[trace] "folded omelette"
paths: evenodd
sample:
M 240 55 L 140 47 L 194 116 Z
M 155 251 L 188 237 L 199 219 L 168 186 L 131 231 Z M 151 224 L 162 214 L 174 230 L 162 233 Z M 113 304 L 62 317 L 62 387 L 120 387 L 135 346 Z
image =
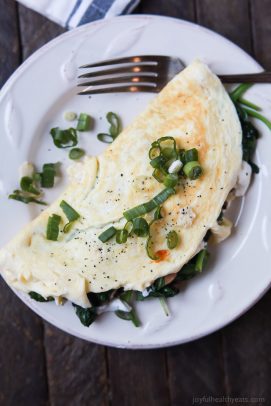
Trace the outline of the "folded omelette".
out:
M 34 291 L 45 297 L 64 297 L 83 307 L 89 307 L 88 292 L 101 292 L 122 287 L 126 290 L 137 290 L 142 291 L 152 284 L 157 278 L 178 272 L 196 253 L 208 230 L 214 226 L 230 191 L 235 187 L 242 160 L 242 135 L 240 123 L 234 106 L 220 81 L 203 63 L 196 61 L 180 73 L 153 99 L 144 112 L 137 117 L 100 156 L 86 158 L 69 169 L 70 183 L 60 198 L 28 225 L 9 243 L 0 252 L 0 267 L 2 274 L 9 285 L 25 292 Z M 121 230 L 126 222 L 123 213 L 136 206 L 149 201 L 165 188 L 153 176 L 148 153 L 152 143 L 161 137 L 173 137 L 180 149 L 197 148 L 203 175 L 196 180 L 182 179 L 176 188 L 176 192 L 163 203 L 163 218 L 151 225 L 155 248 L 165 254 L 157 261 L 146 256 L 146 240 L 133 234 L 124 244 L 118 244 L 114 238 L 104 243 L 97 237 L 111 226 Z M 64 218 L 60 205 L 62 199 L 81 215 L 69 233 L 61 232 L 57 241 L 51 241 L 46 238 L 47 219 L 54 213 Z M 178 233 L 179 243 L 175 249 L 169 250 L 166 243 L 166 236 L 172 229 Z M 148 223 L 153 217 L 153 212 L 144 216 Z

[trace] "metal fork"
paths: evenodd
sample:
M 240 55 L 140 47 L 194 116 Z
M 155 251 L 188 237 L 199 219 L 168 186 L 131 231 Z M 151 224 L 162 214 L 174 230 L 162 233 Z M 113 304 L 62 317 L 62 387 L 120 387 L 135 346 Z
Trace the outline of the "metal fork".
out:
M 97 63 L 89 64 L 81 66 L 80 69 L 91 68 L 90 72 L 80 75 L 78 86 L 86 88 L 79 93 L 79 95 L 87 95 L 107 93 L 126 92 L 144 92 L 157 93 L 178 73 L 185 68 L 184 64 L 179 58 L 167 56 L 155 55 L 139 55 L 102 61 Z M 271 83 L 271 72 L 260 72 L 262 73 L 244 74 L 218 75 L 223 83 Z M 91 79 L 86 82 L 85 79 Z

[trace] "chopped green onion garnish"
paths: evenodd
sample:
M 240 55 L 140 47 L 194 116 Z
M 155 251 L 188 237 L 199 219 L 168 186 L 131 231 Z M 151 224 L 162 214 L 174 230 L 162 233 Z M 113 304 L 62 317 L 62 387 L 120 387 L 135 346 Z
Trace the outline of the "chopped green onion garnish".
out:
M 163 218 L 163 216 L 161 214 L 161 208 L 163 207 L 159 206 L 158 206 L 154 213 L 154 220 L 158 220 Z
M 208 251 L 205 249 L 203 249 L 197 254 L 195 266 L 195 271 L 198 272 L 202 272 L 203 268 L 205 265 L 208 259 L 209 255 Z
M 177 233 L 175 232 L 177 231 L 170 231 L 166 236 L 167 241 L 167 245 L 169 249 L 174 249 L 178 244 L 179 238 Z
M 160 168 L 164 165 L 166 161 L 164 157 L 160 155 L 156 157 L 150 161 L 151 166 L 154 168 Z
M 11 199 L 22 202 L 26 204 L 31 203 L 36 203 L 42 205 L 47 205 L 47 203 L 39 200 L 31 196 L 29 196 L 25 195 L 22 191 L 18 190 L 15 190 L 15 191 L 7 197 L 10 199 Z
M 107 120 L 110 124 L 109 133 L 112 137 L 114 139 L 118 136 L 121 130 L 121 125 L 120 120 L 117 114 L 112 112 L 108 112 L 106 116 Z
M 187 163 L 193 161 L 198 161 L 198 152 L 196 148 L 195 148 L 185 151 L 184 156 L 184 158 L 185 162 L 183 163 Z
M 202 169 L 198 161 L 190 161 L 184 165 L 183 170 L 184 173 L 189 179 L 194 180 L 200 177 L 202 173 Z
M 157 168 L 153 171 L 152 175 L 159 183 L 163 183 L 165 176 L 165 175 L 164 171 L 158 168 Z
M 124 229 L 122 230 L 117 230 L 116 235 L 116 242 L 119 244 L 126 243 L 128 236 L 128 231 Z
M 25 176 L 21 178 L 20 185 L 21 189 L 26 192 L 37 195 L 41 194 L 40 193 L 40 191 L 34 187 L 34 182 L 33 178 L 26 176 Z
M 138 217 L 140 218 L 135 218 L 133 221 L 133 231 L 137 236 L 142 237 L 146 237 L 149 233 L 149 226 L 147 222 L 144 218 Z
M 146 242 L 146 251 L 149 258 L 153 260 L 157 260 L 159 259 L 158 255 L 157 257 L 153 251 L 153 247 L 154 243 L 152 239 L 152 237 L 150 234 Z
M 56 147 L 61 148 L 67 148 L 76 146 L 78 142 L 77 133 L 75 129 L 74 128 L 70 128 L 65 130 L 62 130 L 58 127 L 51 129 L 50 133 L 53 139 L 53 141 Z
M 43 170 L 41 174 L 41 186 L 45 188 L 52 188 L 54 185 L 54 181 L 56 174 L 56 166 L 58 165 L 53 163 L 43 164 Z
M 74 210 L 66 201 L 62 200 L 60 204 L 60 206 L 68 219 L 71 222 L 76 220 L 80 217 L 79 213 Z
M 77 125 L 77 130 L 80 131 L 88 131 L 90 129 L 91 119 L 90 115 L 83 113 L 82 112 L 79 116 L 79 117 Z
M 151 211 L 162 204 L 163 203 L 172 195 L 176 193 L 174 189 L 172 188 L 166 188 L 162 191 L 151 200 L 148 202 L 144 203 L 124 212 L 123 214 L 127 221 L 132 220 L 137 217 L 139 217 Z
M 84 157 L 85 151 L 83 149 L 79 148 L 74 148 L 70 150 L 69 154 L 69 158 L 73 160 L 77 160 L 81 158 L 83 155 Z
M 104 243 L 106 242 L 114 236 L 117 232 L 116 228 L 112 226 L 110 227 L 98 236 L 99 239 Z
M 129 221 L 125 224 L 124 229 L 125 230 L 128 232 L 128 236 L 129 235 L 132 233 L 133 229 L 133 221 Z
M 61 219 L 62 218 L 58 215 L 54 214 L 53 215 L 49 217 L 47 225 L 47 232 L 46 237 L 48 240 L 57 241 L 59 233 L 59 227 Z
M 65 112 L 64 115 L 64 119 L 67 121 L 73 121 L 77 118 L 77 114 L 74 112 Z
M 74 224 L 74 221 L 69 221 L 71 222 L 66 223 L 63 229 L 64 234 L 65 233 L 68 233 L 72 228 Z
M 177 185 L 178 181 L 178 175 L 176 174 L 170 174 L 166 175 L 163 181 L 163 184 L 167 187 L 175 187 Z
M 97 137 L 99 140 L 100 141 L 106 143 L 111 143 L 115 140 L 114 139 L 110 134 L 104 133 L 99 133 L 97 136 Z
M 41 295 L 36 292 L 32 291 L 31 291 L 28 293 L 31 298 L 32 299 L 39 302 L 47 302 L 54 301 L 54 297 L 50 296 L 46 298 L 45 298 Z
M 152 146 L 150 150 L 149 151 L 149 158 L 152 160 L 160 156 L 161 152 L 161 150 L 159 146 L 159 145 L 155 146 Z

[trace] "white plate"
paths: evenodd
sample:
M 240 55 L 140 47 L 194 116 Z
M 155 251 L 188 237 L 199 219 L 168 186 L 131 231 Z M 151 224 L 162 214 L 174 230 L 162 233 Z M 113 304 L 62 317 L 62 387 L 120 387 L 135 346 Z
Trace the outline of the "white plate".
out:
M 27 206 L 7 199 L 7 195 L 18 185 L 18 168 L 23 161 L 28 160 L 38 165 L 59 160 L 68 163 L 67 152 L 54 147 L 49 132 L 50 127 L 67 125 L 63 118 L 64 111 L 88 112 L 97 118 L 94 132 L 80 135 L 80 146 L 85 147 L 90 154 L 99 154 L 106 145 L 96 140 L 96 133 L 106 130 L 105 113 L 112 110 L 120 114 L 125 125 L 143 110 L 153 95 L 143 94 L 118 94 L 87 97 L 76 96 L 76 83 L 77 67 L 85 63 L 118 56 L 138 54 L 161 54 L 178 56 L 187 64 L 197 57 L 207 62 L 216 73 L 255 72 L 261 67 L 247 54 L 228 40 L 200 26 L 171 18 L 147 16 L 127 16 L 89 24 L 62 35 L 40 49 L 25 62 L 12 76 L 1 91 L 0 104 L 0 146 L 1 154 L 0 169 L 1 207 L 0 220 L 1 228 L 0 245 L 4 244 L 25 224 L 39 212 L 40 208 L 31 205 Z M 237 226 L 232 236 L 215 249 L 206 272 L 184 285 L 181 293 L 169 301 L 172 317 L 166 318 L 157 300 L 137 304 L 137 309 L 143 326 L 136 329 L 131 323 L 120 320 L 112 314 L 106 314 L 88 328 L 82 326 L 69 303 L 58 307 L 52 303 L 41 304 L 29 299 L 27 295 L 15 292 L 29 307 L 46 320 L 69 333 L 87 340 L 117 347 L 136 348 L 150 348 L 184 343 L 213 332 L 236 318 L 257 301 L 269 286 L 271 281 L 270 262 L 271 228 L 270 210 L 271 204 L 270 180 L 271 162 L 270 158 L 271 137 L 264 125 L 257 123 L 262 136 L 258 143 L 256 160 L 261 169 L 260 174 L 256 176 L 246 198 L 236 204 L 231 214 Z M 249 92 L 249 98 L 264 107 L 263 114 L 270 114 L 271 100 L 271 85 L 256 85 Z M 63 181 L 52 191 L 45 196 L 49 202 L 56 197 L 66 181 L 64 176 Z

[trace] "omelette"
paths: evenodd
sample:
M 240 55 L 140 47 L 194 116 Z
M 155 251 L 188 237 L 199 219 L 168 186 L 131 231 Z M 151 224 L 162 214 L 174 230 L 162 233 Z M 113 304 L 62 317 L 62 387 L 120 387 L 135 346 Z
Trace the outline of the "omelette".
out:
M 208 230 L 217 227 L 217 220 L 230 191 L 235 187 L 242 162 L 242 130 L 234 105 L 220 81 L 205 64 L 195 61 L 175 77 L 150 103 L 144 112 L 137 117 L 100 156 L 86 157 L 69 168 L 69 185 L 60 198 L 29 224 L 9 243 L 0 252 L 0 268 L 3 276 L 9 285 L 24 292 L 34 291 L 45 297 L 65 298 L 82 307 L 90 307 L 88 292 L 98 293 L 118 289 L 144 291 L 159 278 L 177 273 L 196 255 Z M 153 176 L 153 168 L 150 164 L 149 150 L 162 138 L 175 141 L 178 150 L 197 149 L 202 174 L 195 179 L 183 176 L 174 187 L 166 187 Z M 146 254 L 146 238 L 133 233 L 122 243 L 117 242 L 115 237 L 104 241 L 99 237 L 109 230 L 123 230 L 133 208 L 139 207 L 163 194 L 166 188 L 169 192 L 161 205 L 161 216 L 153 222 L 154 210 L 148 210 L 141 216 L 150 226 L 152 249 L 157 255 L 152 258 Z M 57 215 L 60 229 L 57 241 L 48 240 L 46 233 L 49 219 Z M 77 213 L 78 217 L 68 232 L 63 232 L 67 221 L 61 205 L 63 201 Z M 172 230 L 179 239 L 172 250 L 167 247 L 167 236 Z M 170 168 L 179 164 L 173 161 Z

